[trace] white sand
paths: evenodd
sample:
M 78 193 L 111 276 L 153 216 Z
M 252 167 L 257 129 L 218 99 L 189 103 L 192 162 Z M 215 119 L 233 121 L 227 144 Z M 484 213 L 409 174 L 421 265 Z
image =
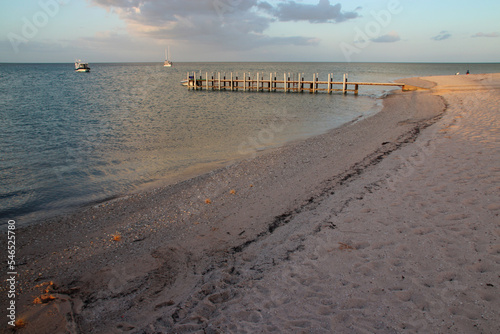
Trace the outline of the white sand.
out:
M 500 74 L 421 78 L 438 84 L 424 84 L 432 90 L 401 93 L 386 99 L 382 112 L 368 119 L 312 139 L 292 144 L 257 158 L 181 184 L 122 199 L 66 217 L 61 217 L 20 232 L 22 261 L 20 278 L 23 291 L 19 298 L 20 314 L 29 324 L 19 333 L 233 333 L 499 333 L 500 215 Z M 34 286 L 51 280 L 56 284 L 48 289 L 55 299 L 44 304 L 32 304 L 34 297 L 41 295 L 46 287 Z M 443 97 L 449 107 L 439 120 Z M 122 235 L 121 241 L 109 241 L 115 231 Z M 410 79 L 409 84 L 422 86 L 422 79 Z
M 225 290 L 232 296 L 209 320 L 211 328 L 221 328 L 222 332 L 245 333 L 270 332 L 295 333 L 500 333 L 500 241 L 500 107 L 499 75 L 494 75 L 495 82 L 488 82 L 489 76 L 426 78 L 439 83 L 433 92 L 444 97 L 449 107 L 443 119 L 426 130 L 414 143 L 394 152 L 379 165 L 325 199 L 314 210 L 300 213 L 277 234 L 248 248 L 246 257 L 234 264 L 243 274 L 237 288 Z M 495 86 L 495 91 L 474 86 L 479 82 Z M 288 258 L 273 267 L 273 259 Z M 256 261 L 263 264 L 255 267 Z

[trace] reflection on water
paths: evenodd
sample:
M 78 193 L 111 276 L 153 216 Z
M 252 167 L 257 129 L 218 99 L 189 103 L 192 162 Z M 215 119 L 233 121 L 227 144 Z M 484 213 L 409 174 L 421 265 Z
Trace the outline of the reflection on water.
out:
M 21 223 L 48 213 L 56 212 L 132 191 L 146 183 L 172 179 L 186 170 L 201 165 L 251 156 L 258 150 L 279 145 L 291 140 L 318 134 L 378 109 L 372 96 L 381 93 L 382 89 L 364 89 L 360 97 L 321 94 L 191 91 L 179 84 L 189 71 L 256 73 L 287 72 L 302 73 L 306 78 L 320 72 L 320 81 L 330 73 L 340 81 L 343 72 L 350 72 L 351 79 L 358 81 L 384 81 L 412 75 L 410 65 L 308 63 L 304 64 L 280 63 L 180 64 L 168 69 L 159 64 L 92 64 L 92 73 L 74 73 L 72 64 L 14 65 L 0 65 L 0 109 L 2 116 L 0 147 L 0 172 L 2 176 L 2 186 L 0 190 L 0 217 L 16 219 Z M 420 73 L 437 69 L 430 65 L 420 68 Z M 458 72 L 454 66 L 445 71 Z

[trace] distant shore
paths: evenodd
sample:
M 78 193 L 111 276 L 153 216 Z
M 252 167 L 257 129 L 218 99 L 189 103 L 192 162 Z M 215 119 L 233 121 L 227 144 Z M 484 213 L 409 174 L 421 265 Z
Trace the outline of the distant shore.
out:
M 340 333 L 363 330 L 392 333 L 405 330 L 438 332 L 453 329 L 464 332 L 495 333 L 495 310 L 499 309 L 497 278 L 499 249 L 494 230 L 498 226 L 500 170 L 498 166 L 498 114 L 500 74 L 401 79 L 402 82 L 422 88 L 411 92 L 396 92 L 385 98 L 383 110 L 368 118 L 345 125 L 319 136 L 291 143 L 261 155 L 173 185 L 112 200 L 70 215 L 55 217 L 40 224 L 16 230 L 19 288 L 17 316 L 28 323 L 19 333 L 80 333 L 159 332 L 178 333 L 202 331 L 214 333 L 243 332 L 308 332 L 329 333 L 333 328 Z

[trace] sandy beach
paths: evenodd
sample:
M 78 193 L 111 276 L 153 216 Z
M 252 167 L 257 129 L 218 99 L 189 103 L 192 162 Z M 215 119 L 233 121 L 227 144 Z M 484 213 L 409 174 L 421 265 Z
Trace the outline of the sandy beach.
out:
M 16 333 L 499 333 L 500 241 L 500 73 L 405 79 L 401 81 L 420 88 L 414 91 L 396 92 L 385 98 L 383 111 L 310 139 L 299 141 L 180 183 L 112 200 L 70 215 L 53 218 L 42 223 L 16 230 L 18 283 L 17 318 L 26 322 Z M 3 315 L 2 330 L 7 333 L 14 332 Z M 2 286 L 1 308 L 7 309 L 5 286 Z M 5 250 L 6 236 L 0 242 Z

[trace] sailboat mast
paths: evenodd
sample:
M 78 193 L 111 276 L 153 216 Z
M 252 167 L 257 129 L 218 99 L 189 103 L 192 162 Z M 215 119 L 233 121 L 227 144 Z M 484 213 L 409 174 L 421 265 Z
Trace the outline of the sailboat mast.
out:
M 170 67 L 172 66 L 172 62 L 169 59 L 169 48 L 168 46 L 165 50 L 165 57 L 164 66 L 166 67 Z

